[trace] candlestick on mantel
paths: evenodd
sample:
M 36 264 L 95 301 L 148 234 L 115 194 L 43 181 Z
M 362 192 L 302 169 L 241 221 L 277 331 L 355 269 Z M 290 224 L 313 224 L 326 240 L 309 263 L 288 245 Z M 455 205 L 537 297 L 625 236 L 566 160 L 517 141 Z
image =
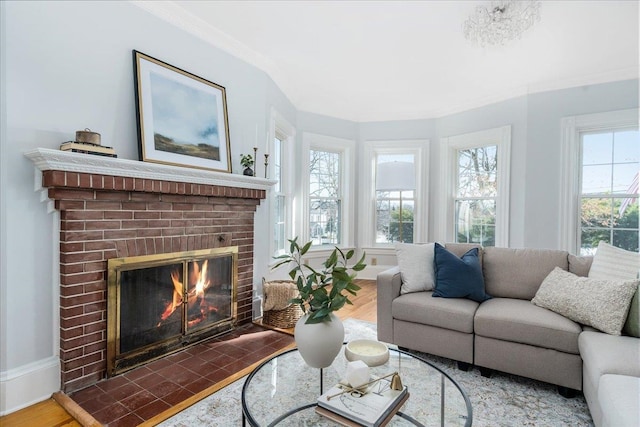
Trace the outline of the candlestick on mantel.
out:
M 265 178 L 267 178 L 268 164 L 268 160 L 269 154 L 264 154 L 264 158 L 265 158 L 264 162 L 265 168 Z
M 266 137 L 265 150 L 265 154 L 268 154 L 269 152 L 269 134 L 268 131 Z
M 257 152 L 258 148 L 257 147 L 253 147 L 254 153 L 254 164 L 255 162 L 253 176 L 257 176 Z

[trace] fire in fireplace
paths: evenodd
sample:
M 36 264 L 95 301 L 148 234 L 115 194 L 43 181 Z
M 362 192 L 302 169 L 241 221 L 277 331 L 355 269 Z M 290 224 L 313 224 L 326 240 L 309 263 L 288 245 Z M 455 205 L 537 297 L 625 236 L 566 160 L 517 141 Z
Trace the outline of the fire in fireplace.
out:
M 107 359 L 107 374 L 111 376 L 121 373 L 147 362 L 205 339 L 232 330 L 236 321 L 237 267 L 238 247 L 220 248 L 156 255 L 112 259 L 108 261 Z

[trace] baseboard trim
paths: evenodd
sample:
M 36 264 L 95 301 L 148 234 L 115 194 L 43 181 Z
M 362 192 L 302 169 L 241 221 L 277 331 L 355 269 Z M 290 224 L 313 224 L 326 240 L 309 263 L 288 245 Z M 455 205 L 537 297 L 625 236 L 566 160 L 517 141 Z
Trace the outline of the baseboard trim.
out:
M 377 265 L 373 266 L 368 264 L 367 267 L 358 274 L 358 279 L 376 280 L 378 274 L 389 269 L 395 267 L 392 265 Z
M 57 356 L 51 357 L 0 373 L 0 416 L 6 415 L 50 398 L 53 393 L 60 390 L 60 362 Z

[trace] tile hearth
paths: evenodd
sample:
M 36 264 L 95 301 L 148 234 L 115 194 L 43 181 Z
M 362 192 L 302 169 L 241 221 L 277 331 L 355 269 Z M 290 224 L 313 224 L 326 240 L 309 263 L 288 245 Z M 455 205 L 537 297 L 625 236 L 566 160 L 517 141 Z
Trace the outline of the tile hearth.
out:
M 161 413 L 279 350 L 293 343 L 294 339 L 291 335 L 268 329 L 255 324 L 245 324 L 228 334 L 210 339 L 186 349 L 73 393 L 69 396 L 105 427 L 122 427 L 135 426 Z

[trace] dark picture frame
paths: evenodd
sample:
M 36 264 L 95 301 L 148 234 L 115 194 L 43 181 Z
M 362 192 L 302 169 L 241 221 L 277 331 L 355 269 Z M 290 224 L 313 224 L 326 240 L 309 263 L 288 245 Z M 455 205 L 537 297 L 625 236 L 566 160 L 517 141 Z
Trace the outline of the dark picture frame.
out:
M 133 52 L 135 83 L 136 107 L 140 160 L 149 162 L 226 172 L 231 174 L 231 159 L 226 94 L 224 87 L 135 50 Z

